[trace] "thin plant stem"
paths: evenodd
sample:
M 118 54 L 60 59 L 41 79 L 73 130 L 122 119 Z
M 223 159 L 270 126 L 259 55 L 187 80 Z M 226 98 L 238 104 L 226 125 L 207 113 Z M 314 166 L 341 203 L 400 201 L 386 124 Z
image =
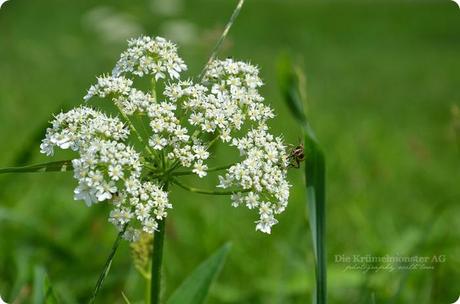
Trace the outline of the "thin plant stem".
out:
M 201 72 L 198 79 L 202 80 L 209 66 L 216 57 L 219 50 L 223 42 L 227 36 L 229 31 L 237 17 L 244 3 L 244 0 L 240 0 L 237 5 L 230 18 L 224 29 L 224 30 L 216 44 L 213 49 L 211 53 L 211 55 L 205 66 Z
M 164 218 L 158 222 L 158 231 L 154 232 L 152 262 L 150 288 L 150 304 L 160 304 L 161 286 L 161 269 L 163 257 L 163 251 L 165 231 L 165 218 Z M 166 183 L 163 188 L 164 191 L 167 191 L 169 185 Z
M 25 173 L 32 172 L 30 173 L 39 172 L 39 173 L 46 172 L 54 172 L 59 171 L 64 172 L 73 170 L 72 164 L 72 160 L 65 160 L 61 161 L 55 161 L 27 166 L 17 167 L 4 168 L 0 169 L 0 174 L 7 173 Z
M 201 189 L 196 188 L 185 185 L 175 179 L 172 179 L 172 183 L 173 183 L 182 188 L 186 190 L 194 193 L 210 195 L 231 195 L 237 193 L 244 193 L 249 192 L 253 189 L 238 189 L 226 191 L 217 191 Z
M 117 106 L 117 108 L 122 116 L 123 117 L 130 128 L 136 136 L 138 140 L 144 147 L 147 151 L 153 157 L 155 157 L 155 153 L 151 150 L 149 146 L 144 140 L 137 130 L 132 122 L 128 116 L 123 112 L 119 106 Z
M 121 239 L 126 230 L 128 225 L 126 224 L 123 228 L 118 234 L 116 239 L 113 244 L 112 247 L 111 251 L 106 261 L 102 272 L 101 272 L 97 282 L 92 296 L 90 300 L 89 299 L 89 304 L 90 304 L 94 303 L 98 293 L 109 271 L 115 254 L 117 250 Z
M 234 163 L 230 164 L 221 166 L 213 167 L 206 170 L 206 172 L 213 172 L 227 169 L 236 164 Z M 191 170 L 186 170 L 188 171 L 180 171 L 174 172 L 170 175 L 175 176 L 177 176 L 190 175 L 195 173 Z

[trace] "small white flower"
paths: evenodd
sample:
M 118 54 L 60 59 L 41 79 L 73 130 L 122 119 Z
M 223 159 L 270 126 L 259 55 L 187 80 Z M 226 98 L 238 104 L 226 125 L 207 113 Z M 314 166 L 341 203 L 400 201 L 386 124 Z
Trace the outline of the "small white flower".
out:
M 200 161 L 195 162 L 193 172 L 195 173 L 201 178 L 207 175 L 206 169 L 207 171 L 207 165 L 203 164 L 202 160 L 198 160 Z
M 168 141 L 160 136 L 155 134 L 155 135 L 152 136 L 149 141 L 149 145 L 154 149 L 156 150 L 160 150 L 164 148 L 168 143 Z
M 109 165 L 109 175 L 114 181 L 118 181 L 119 179 L 123 178 L 123 171 L 121 166 L 119 165 Z

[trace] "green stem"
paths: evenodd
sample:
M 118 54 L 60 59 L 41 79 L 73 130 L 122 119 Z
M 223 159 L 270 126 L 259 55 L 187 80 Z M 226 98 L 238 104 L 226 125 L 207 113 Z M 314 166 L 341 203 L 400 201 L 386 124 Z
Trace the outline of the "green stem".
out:
M 237 17 L 244 3 L 244 0 L 240 0 L 237 5 L 230 18 L 230 19 L 226 25 L 222 34 L 213 49 L 210 56 L 208 61 L 205 66 L 201 72 L 198 79 L 202 80 L 209 66 L 216 57 L 218 52 L 230 29 Z
M 63 172 L 68 171 L 72 171 L 73 169 L 72 164 L 72 160 L 65 160 L 61 161 L 56 161 L 38 164 L 26 166 L 18 167 L 0 168 L 0 174 L 7 173 L 18 173 L 39 172 L 54 172 L 59 171 Z
M 234 163 L 226 165 L 214 167 L 207 169 L 206 172 L 213 172 L 227 169 L 236 164 Z M 182 171 L 174 172 L 170 175 L 175 176 L 191 175 L 195 173 L 191 170 L 187 170 L 189 171 Z
M 151 150 L 148 144 L 148 142 L 147 144 L 139 133 L 130 119 L 121 109 L 118 105 L 116 106 L 121 115 L 124 119 L 130 128 L 136 136 L 138 140 L 144 147 L 147 151 L 153 157 L 155 157 L 155 153 Z
M 172 179 L 172 183 L 173 183 L 182 188 L 186 190 L 194 193 L 210 195 L 231 195 L 237 193 L 242 193 L 249 192 L 253 189 L 238 189 L 226 191 L 216 191 L 200 189 L 192 187 L 190 187 L 181 183 L 175 179 Z
M 158 231 L 154 232 L 153 248 L 152 265 L 151 271 L 150 300 L 151 304 L 160 304 L 161 284 L 161 269 L 163 257 L 163 250 L 165 231 L 165 218 L 164 218 L 158 222 Z M 164 191 L 167 191 L 168 185 L 167 183 L 163 188 Z
M 128 225 L 126 224 L 123 228 L 118 234 L 116 239 L 113 245 L 112 244 L 112 249 L 106 261 L 102 272 L 101 272 L 97 282 L 92 296 L 90 300 L 89 299 L 89 304 L 90 304 L 94 303 L 98 293 L 104 281 L 107 276 L 115 254 L 117 250 L 121 239 L 126 230 Z
M 180 161 L 178 160 L 176 160 L 164 173 L 165 176 L 169 175 L 170 173 L 180 165 Z
M 155 103 L 157 100 L 156 87 L 156 83 L 155 78 L 152 78 L 152 87 L 151 91 L 152 93 L 152 97 Z
M 209 142 L 208 143 L 207 147 L 208 149 L 210 148 L 214 145 L 219 138 L 220 135 L 218 134 Z

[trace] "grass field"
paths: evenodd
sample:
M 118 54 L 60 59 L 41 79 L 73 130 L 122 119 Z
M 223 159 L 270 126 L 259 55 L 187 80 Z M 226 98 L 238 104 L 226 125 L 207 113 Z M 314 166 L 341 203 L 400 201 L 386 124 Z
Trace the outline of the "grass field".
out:
M 460 107 L 460 11 L 452 1 L 300 1 L 248 0 L 220 54 L 250 61 L 260 66 L 265 83 L 264 95 L 278 113 L 271 126 L 293 144 L 299 143 L 300 131 L 283 103 L 276 81 L 276 59 L 285 52 L 297 59 L 307 76 L 308 114 L 327 155 L 327 235 L 329 303 L 382 303 L 453 303 L 459 295 L 460 267 L 460 186 L 460 118 L 452 113 L 456 105 Z M 190 76 L 200 71 L 234 6 L 234 1 L 198 0 L 181 2 L 167 14 L 147 1 L 69 1 L 57 0 L 29 1 L 9 0 L 0 11 L 0 167 L 48 161 L 39 151 L 39 143 L 52 114 L 79 104 L 96 75 L 109 71 L 125 46 L 125 38 L 132 34 L 164 35 L 185 42 L 179 52 L 190 65 Z M 198 263 L 227 241 L 232 241 L 232 250 L 217 283 L 212 289 L 208 303 L 309 303 L 314 284 L 313 255 L 304 199 L 302 174 L 299 170 L 289 173 L 293 187 L 289 206 L 270 236 L 254 231 L 255 214 L 241 208 L 231 208 L 229 198 L 209 198 L 174 189 L 172 196 L 174 207 L 168 218 L 165 259 L 165 293 L 169 294 Z M 16 303 L 33 303 L 38 291 L 33 285 L 45 271 L 63 303 L 81 303 L 87 301 L 117 232 L 107 220 L 108 208 L 101 204 L 88 208 L 72 199 L 75 183 L 70 172 L 0 176 L 0 295 L 9 302 L 18 296 L 25 300 Z M 132 299 L 142 299 L 143 285 L 131 262 L 129 245 L 123 242 L 101 293 L 100 303 L 122 303 L 121 289 Z M 336 261 L 336 255 L 369 255 L 377 256 L 446 256 L 445 262 L 431 263 L 433 269 L 367 272 L 346 269 L 347 265 Z M 55 159 L 66 159 L 70 154 L 61 153 Z

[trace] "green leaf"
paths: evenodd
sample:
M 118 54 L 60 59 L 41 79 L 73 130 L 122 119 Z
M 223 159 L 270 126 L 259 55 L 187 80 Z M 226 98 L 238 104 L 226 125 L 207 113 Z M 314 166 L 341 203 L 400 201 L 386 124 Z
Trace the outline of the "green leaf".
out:
M 176 289 L 167 302 L 167 304 L 199 304 L 204 303 L 212 283 L 217 277 L 225 261 L 225 259 L 231 246 L 228 243 L 223 246 L 210 257 L 199 265 L 185 281 Z
M 72 171 L 73 169 L 72 165 L 71 160 L 65 160 L 61 161 L 56 161 L 38 164 L 26 166 L 5 168 L 0 169 L 0 174 L 7 173 L 25 173 L 46 172 L 52 172 L 61 171 L 63 172 L 68 171 Z
M 314 131 L 308 121 L 303 109 L 305 94 L 302 94 L 301 81 L 304 77 L 300 70 L 296 70 L 288 57 L 283 57 L 278 64 L 278 75 L 279 85 L 285 101 L 293 115 L 301 126 L 304 136 L 305 163 L 306 191 L 307 195 L 308 215 L 313 244 L 315 261 L 315 278 L 316 284 L 313 303 L 318 304 L 324 304 L 327 300 L 327 273 L 326 264 L 325 241 L 326 214 L 325 205 L 325 158 Z
M 302 125 L 304 125 L 306 121 L 303 104 L 302 97 L 302 92 L 299 85 L 300 81 L 299 73 L 296 72 L 293 66 L 290 58 L 286 55 L 279 57 L 277 65 L 277 71 L 278 81 L 281 93 L 287 105 L 295 119 Z
M 326 264 L 325 241 L 325 224 L 326 220 L 325 203 L 325 161 L 324 156 L 316 141 L 307 133 L 305 135 L 305 171 L 307 192 L 308 214 L 312 236 L 315 255 L 315 262 L 316 286 L 314 298 L 314 303 L 319 304 L 326 303 Z

